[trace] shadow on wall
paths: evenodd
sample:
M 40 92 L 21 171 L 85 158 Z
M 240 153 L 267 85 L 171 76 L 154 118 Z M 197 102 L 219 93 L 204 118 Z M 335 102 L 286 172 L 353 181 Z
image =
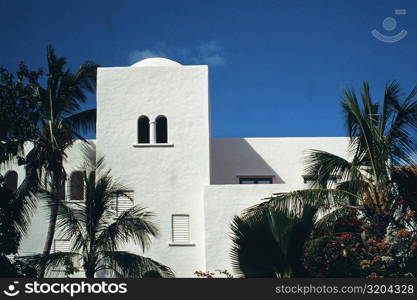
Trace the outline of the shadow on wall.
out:
M 285 182 L 279 175 L 264 159 L 245 139 L 235 138 L 237 139 L 211 139 L 211 184 L 239 184 L 239 177 L 272 177 L 273 184 L 285 184 Z

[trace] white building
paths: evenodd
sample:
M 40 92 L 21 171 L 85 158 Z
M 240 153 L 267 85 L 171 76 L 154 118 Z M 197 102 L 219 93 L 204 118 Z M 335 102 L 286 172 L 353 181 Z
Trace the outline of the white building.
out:
M 159 238 L 153 241 L 151 248 L 145 255 L 172 267 L 178 277 L 194 277 L 195 270 L 212 271 L 219 269 L 232 270 L 229 261 L 230 240 L 229 236 L 232 217 L 248 207 L 277 192 L 289 191 L 305 187 L 304 171 L 304 158 L 308 149 L 325 150 L 345 157 L 348 142 L 347 138 L 210 138 L 210 99 L 208 67 L 204 65 L 184 66 L 173 61 L 161 58 L 149 58 L 128 67 L 99 68 L 97 87 L 97 152 L 105 157 L 106 163 L 112 170 L 112 174 L 132 190 L 134 203 L 148 208 L 156 214 L 161 234 Z M 31 230 L 22 245 L 20 254 L 41 253 L 45 238 L 48 219 L 47 211 L 40 208 L 32 223 Z M 65 166 L 70 175 L 80 163 L 81 156 L 78 142 L 70 152 Z M 24 174 L 23 168 L 14 166 L 20 184 Z M 139 246 L 127 245 L 126 250 L 139 253 Z M 65 241 L 56 241 L 54 248 L 65 247 Z M 69 180 L 76 180 L 75 174 Z

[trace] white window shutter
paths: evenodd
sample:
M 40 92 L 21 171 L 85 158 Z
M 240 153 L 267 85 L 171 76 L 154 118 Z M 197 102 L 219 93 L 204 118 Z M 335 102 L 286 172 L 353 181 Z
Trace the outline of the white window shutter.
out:
M 70 241 L 68 240 L 55 240 L 54 243 L 54 252 L 70 252 L 71 248 L 70 247 Z
M 133 207 L 134 205 L 133 199 L 134 193 L 133 191 L 128 191 L 130 192 L 126 192 L 126 195 L 128 196 L 123 195 L 119 195 L 117 198 L 117 215 L 119 216 L 125 212 Z
M 190 224 L 189 219 L 190 219 L 189 215 L 173 215 L 172 218 L 172 239 L 173 243 L 177 243 L 182 244 L 190 243 Z
M 53 248 L 54 253 L 61 252 L 72 252 L 71 249 L 71 245 L 70 240 L 54 240 L 54 250 Z M 72 260 L 74 267 L 79 268 L 82 266 L 82 259 L 78 257 L 73 257 Z M 58 269 L 54 271 L 65 271 L 62 269 Z

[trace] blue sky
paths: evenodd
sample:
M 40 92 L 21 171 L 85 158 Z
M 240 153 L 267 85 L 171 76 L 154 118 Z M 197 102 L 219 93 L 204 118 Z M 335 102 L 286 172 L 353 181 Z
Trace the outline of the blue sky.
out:
M 92 60 L 104 66 L 127 66 L 147 56 L 163 56 L 185 64 L 209 64 L 212 105 L 212 132 L 214 137 L 271 136 L 343 136 L 345 132 L 340 105 L 341 89 L 346 86 L 358 88 L 363 80 L 369 80 L 375 98 L 381 97 L 385 81 L 397 79 L 406 93 L 416 84 L 417 46 L 417 1 L 359 0 L 344 1 L 340 0 L 208 1 L 157 1 L 86 1 L 48 1 L 0 0 L 0 30 L 1 34 L 0 65 L 14 71 L 20 61 L 25 61 L 32 69 L 45 65 L 45 46 L 52 43 L 59 55 L 65 55 L 72 70 L 85 60 Z M 370 35 L 373 28 L 390 37 L 404 29 L 409 33 L 404 39 L 395 43 L 384 43 Z M 397 27 L 390 31 L 384 29 L 382 23 L 388 16 L 397 20 Z M 406 9 L 406 15 L 395 15 L 394 9 Z M 96 99 L 92 96 L 86 107 L 93 107 Z

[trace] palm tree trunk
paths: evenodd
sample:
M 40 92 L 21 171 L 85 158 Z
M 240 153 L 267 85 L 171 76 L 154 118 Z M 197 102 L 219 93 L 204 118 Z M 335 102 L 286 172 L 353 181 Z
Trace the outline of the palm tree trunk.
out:
M 95 274 L 94 270 L 86 270 L 85 273 L 86 278 L 95 278 Z
M 85 267 L 85 274 L 86 278 L 95 278 L 95 272 L 96 272 L 94 267 L 92 267 L 87 264 L 87 267 Z
M 44 258 L 48 256 L 50 254 L 52 246 L 54 239 L 56 228 L 56 224 L 59 206 L 58 200 L 55 199 L 54 202 L 50 208 L 50 210 L 51 208 L 49 221 L 47 234 L 45 244 L 44 243 L 43 256 Z M 58 179 L 63 177 L 58 175 L 52 186 L 52 194 L 58 196 L 59 187 L 61 186 L 61 181 L 62 180 Z M 46 266 L 43 262 L 40 267 L 40 272 L 39 270 L 38 278 L 44 278 Z

